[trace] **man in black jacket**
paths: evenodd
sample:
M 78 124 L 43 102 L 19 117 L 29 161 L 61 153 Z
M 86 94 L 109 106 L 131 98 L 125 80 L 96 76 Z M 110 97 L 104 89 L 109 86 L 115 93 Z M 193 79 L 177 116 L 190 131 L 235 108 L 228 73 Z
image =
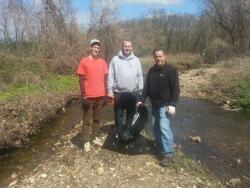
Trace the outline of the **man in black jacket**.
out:
M 156 49 L 153 51 L 153 55 L 155 63 L 153 67 L 151 67 L 147 75 L 146 81 L 144 86 L 142 95 L 140 101 L 138 105 L 145 102 L 146 98 L 149 97 L 152 107 L 152 111 L 153 125 L 155 137 L 162 154 L 162 159 L 159 163 L 163 166 L 168 166 L 172 160 L 173 148 L 173 134 L 170 127 L 169 116 L 175 115 L 175 107 L 178 100 L 180 91 L 179 86 L 179 81 L 178 74 L 177 70 L 166 62 L 166 57 L 162 49 Z

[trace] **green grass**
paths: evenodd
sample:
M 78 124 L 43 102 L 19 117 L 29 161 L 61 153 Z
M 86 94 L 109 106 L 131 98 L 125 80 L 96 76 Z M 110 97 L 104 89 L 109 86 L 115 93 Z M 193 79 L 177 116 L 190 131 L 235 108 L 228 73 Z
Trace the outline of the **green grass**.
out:
M 39 93 L 41 90 L 41 89 L 38 85 L 30 84 L 25 84 L 27 85 L 21 84 L 8 84 L 4 90 L 4 91 L 0 93 L 0 100 L 7 100 L 12 99 L 23 96 L 28 95 Z
M 250 111 L 250 83 L 247 81 L 242 79 L 240 80 L 236 80 L 235 83 L 235 88 L 238 96 L 234 102 L 234 106 L 235 106 L 242 109 L 242 110 L 246 111 Z
M 48 90 L 48 91 L 53 92 L 57 92 L 66 91 L 64 90 L 68 91 L 76 89 L 77 86 L 78 88 L 78 77 L 74 76 L 66 76 L 59 75 L 51 77 L 47 80 Z
M 59 75 L 45 70 L 41 65 L 36 58 L 29 57 L 29 58 L 19 57 L 21 58 L 15 56 L 3 54 L 0 53 L 0 82 L 2 82 L 4 86 L 3 88 L 0 88 L 0 100 L 10 100 L 19 98 L 25 96 L 29 95 L 33 95 L 47 93 L 57 93 L 61 92 L 74 91 L 78 86 L 78 78 L 73 75 Z
M 45 85 L 33 84 L 7 84 L 7 85 L 3 92 L 0 93 L 0 100 L 9 100 L 18 98 L 23 96 L 30 95 L 46 93 L 55 93 L 75 90 L 78 86 L 78 78 L 75 76 L 51 75 L 47 77 L 45 77 Z

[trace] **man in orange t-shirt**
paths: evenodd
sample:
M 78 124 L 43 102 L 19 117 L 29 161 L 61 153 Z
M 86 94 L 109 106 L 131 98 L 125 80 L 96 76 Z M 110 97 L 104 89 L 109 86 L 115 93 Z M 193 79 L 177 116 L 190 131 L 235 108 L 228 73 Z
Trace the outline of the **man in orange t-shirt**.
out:
M 76 74 L 79 75 L 79 80 L 81 95 L 81 99 L 83 111 L 83 136 L 84 142 L 90 141 L 91 133 L 94 137 L 97 133 L 101 123 L 102 112 L 103 108 L 103 104 L 106 103 L 107 89 L 107 79 L 108 69 L 105 60 L 99 57 L 100 51 L 100 41 L 96 39 L 92 39 L 90 42 L 90 55 L 81 59 L 76 71 Z

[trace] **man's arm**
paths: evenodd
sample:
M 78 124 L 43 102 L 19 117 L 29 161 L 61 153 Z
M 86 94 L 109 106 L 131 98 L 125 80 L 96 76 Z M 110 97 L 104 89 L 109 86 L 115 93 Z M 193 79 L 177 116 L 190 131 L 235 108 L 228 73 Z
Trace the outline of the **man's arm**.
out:
M 139 62 L 138 65 L 138 74 L 137 72 L 138 76 L 138 88 L 140 95 L 143 90 L 143 77 L 141 64 L 139 58 L 138 61 Z
M 147 97 L 148 97 L 149 91 L 148 92 L 149 88 L 149 83 L 150 85 L 149 78 L 149 74 L 148 72 L 146 79 L 146 81 L 145 81 L 143 89 L 142 94 L 139 99 L 139 103 L 140 102 L 144 103 Z
M 83 98 L 85 98 L 85 93 L 84 84 L 85 76 L 83 75 L 79 75 L 79 81 L 81 96 Z
M 106 62 L 105 61 L 104 59 L 103 63 L 103 67 L 104 81 L 105 95 L 106 96 L 108 96 L 108 75 L 109 71 L 108 73 L 108 67 Z
M 105 92 L 105 96 L 108 96 L 108 74 L 105 74 L 104 77 L 104 82 Z
M 83 99 L 84 96 L 85 98 L 85 91 L 84 84 L 86 71 L 85 70 L 84 63 L 84 59 L 82 59 L 78 65 L 76 69 L 76 73 L 79 77 L 79 82 L 80 88 L 81 98 Z
M 176 69 L 174 69 L 172 74 L 170 74 L 170 94 L 169 107 L 168 105 L 166 111 L 171 115 L 175 115 L 175 110 L 176 112 L 175 107 L 177 102 L 179 98 L 180 92 L 179 84 L 179 80 L 178 73 Z
M 113 98 L 114 96 L 113 92 L 114 78 L 115 71 L 114 70 L 114 63 L 113 59 L 112 59 L 109 66 L 109 71 L 107 79 L 107 90 L 108 96 Z
M 175 68 L 172 73 L 170 75 L 170 96 L 169 105 L 175 107 L 177 102 L 178 102 L 179 97 L 180 93 L 179 80 L 178 72 Z
M 88 98 L 84 95 L 86 94 L 85 92 L 84 83 L 85 79 L 85 75 L 79 75 L 79 81 L 81 96 L 81 102 L 82 108 L 88 108 L 90 106 Z

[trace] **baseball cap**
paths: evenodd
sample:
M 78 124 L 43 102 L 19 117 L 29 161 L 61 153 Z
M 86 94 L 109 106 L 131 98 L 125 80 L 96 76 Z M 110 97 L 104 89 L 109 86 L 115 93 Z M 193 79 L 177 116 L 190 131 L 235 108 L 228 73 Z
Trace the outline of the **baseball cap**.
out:
M 90 41 L 90 45 L 94 45 L 92 44 L 96 43 L 100 45 L 100 41 L 97 39 L 93 39 Z

